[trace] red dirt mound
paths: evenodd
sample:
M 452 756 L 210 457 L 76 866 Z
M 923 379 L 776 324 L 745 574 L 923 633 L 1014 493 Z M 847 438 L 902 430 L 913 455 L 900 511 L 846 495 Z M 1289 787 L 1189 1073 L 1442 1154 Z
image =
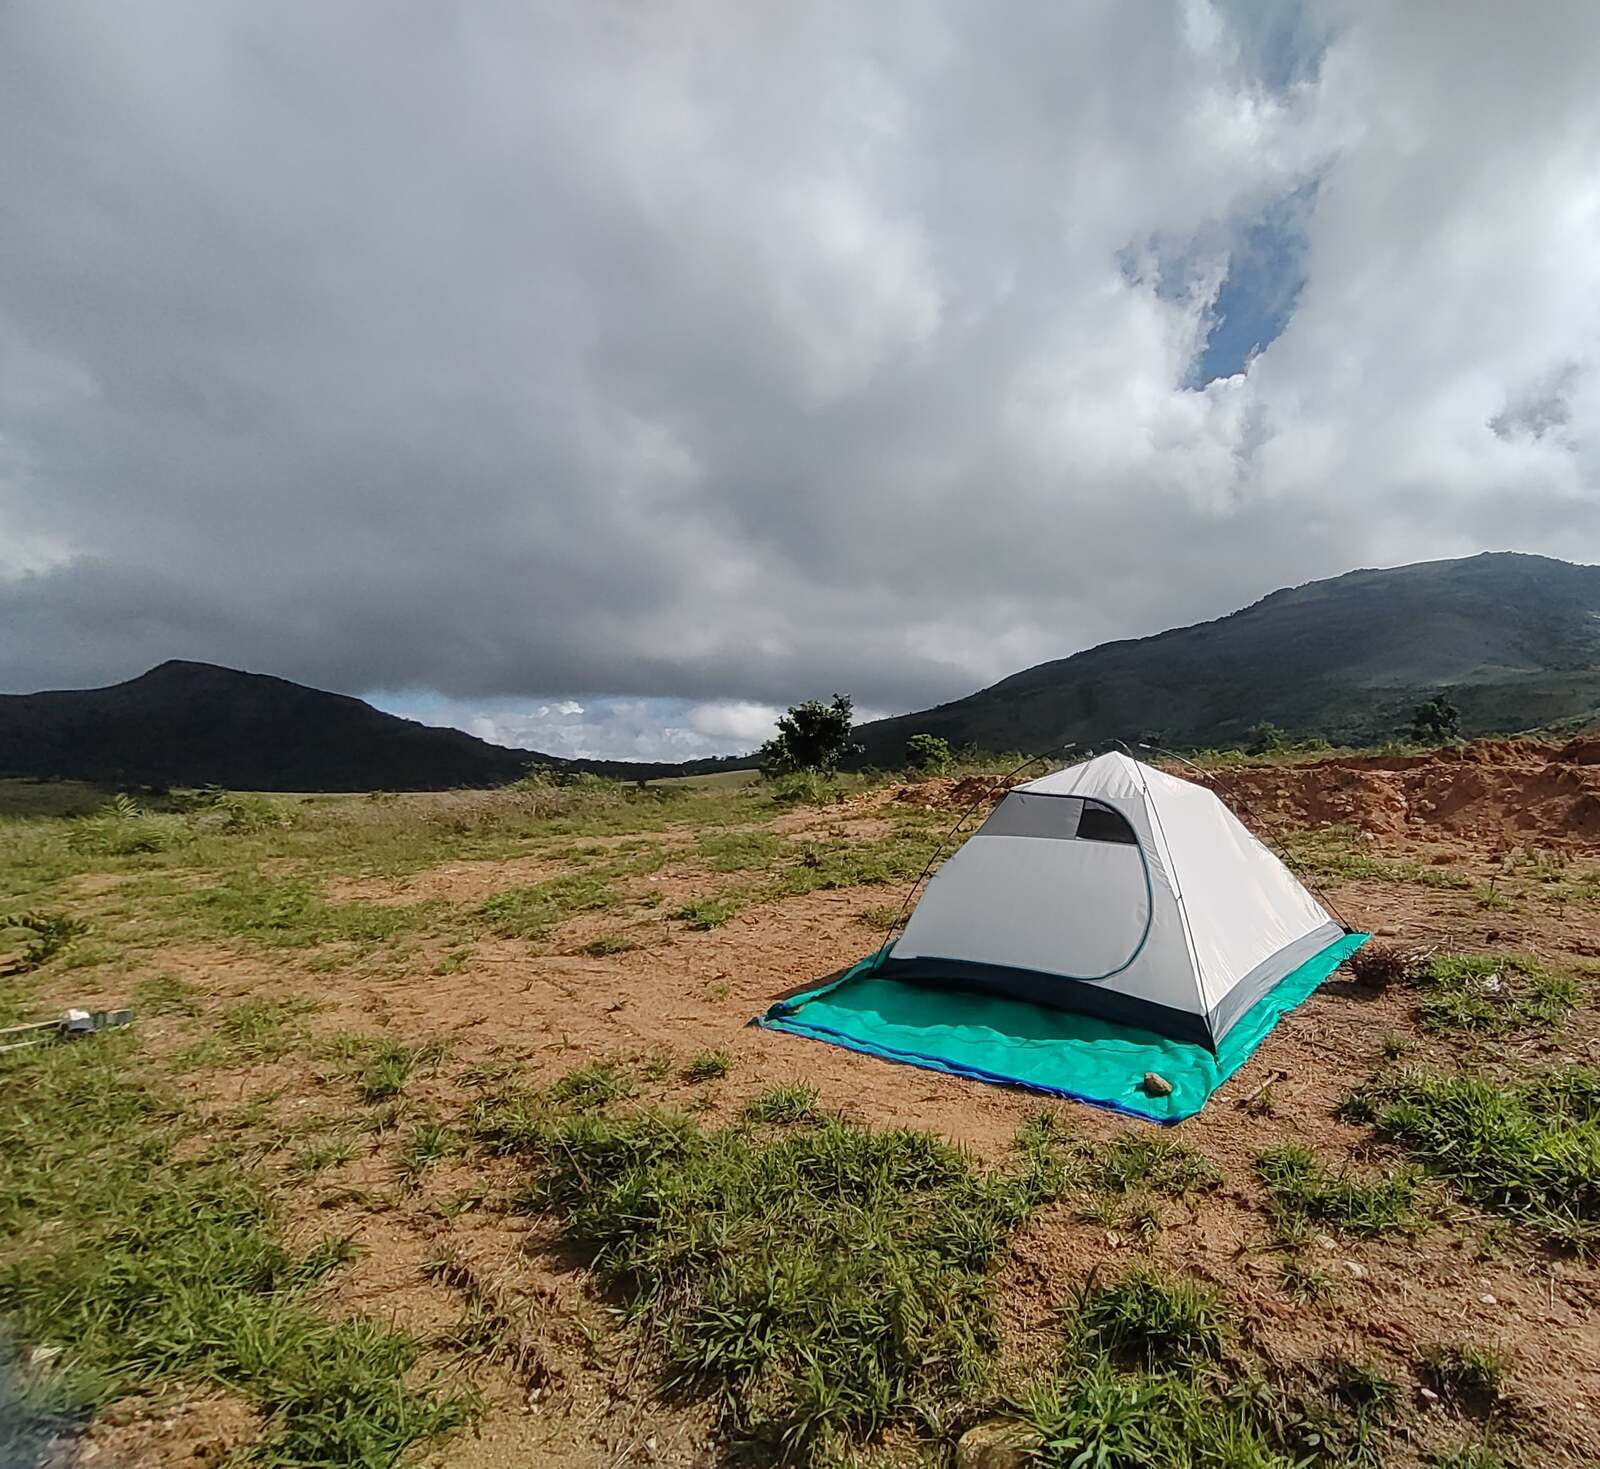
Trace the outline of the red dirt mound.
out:
M 1243 815 L 1275 828 L 1282 825 L 1343 825 L 1385 836 L 1459 835 L 1491 843 L 1600 845 L 1600 740 L 1590 737 L 1560 746 L 1529 740 L 1486 740 L 1447 750 L 1412 756 L 1337 757 L 1304 765 L 1251 767 L 1209 773 L 1206 782 Z
M 961 779 L 935 779 L 900 787 L 894 794 L 895 801 L 933 809 L 963 809 L 983 801 L 996 802 L 1018 781 L 1016 777 L 969 776 Z

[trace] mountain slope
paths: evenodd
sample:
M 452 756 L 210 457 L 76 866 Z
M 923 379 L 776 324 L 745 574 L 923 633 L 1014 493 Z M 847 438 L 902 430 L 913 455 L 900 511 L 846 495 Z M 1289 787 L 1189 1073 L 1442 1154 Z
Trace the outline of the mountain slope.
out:
M 287 790 L 427 789 L 504 783 L 524 773 L 530 761 L 549 758 L 499 747 L 459 731 L 429 727 L 380 712 L 358 699 L 308 688 L 285 680 L 193 662 L 169 661 L 132 680 L 105 688 L 0 696 L 0 776 L 62 777 L 147 784 L 216 785 L 240 789 Z
M 1486 553 L 1476 557 L 1352 573 L 1279 591 L 1228 617 L 1136 640 L 1114 642 L 1028 669 L 954 703 L 861 726 L 857 732 L 871 763 L 897 763 L 909 734 L 928 731 L 959 745 L 1038 752 L 1068 742 L 1136 741 L 1155 735 L 1164 743 L 1188 748 L 1239 743 L 1256 723 L 1269 720 L 1295 736 L 1362 742 L 1390 737 L 1403 728 L 1415 703 L 1445 688 L 1460 709 L 1466 734 L 1524 729 L 1591 714 L 1600 706 L 1600 568 L 1516 553 Z

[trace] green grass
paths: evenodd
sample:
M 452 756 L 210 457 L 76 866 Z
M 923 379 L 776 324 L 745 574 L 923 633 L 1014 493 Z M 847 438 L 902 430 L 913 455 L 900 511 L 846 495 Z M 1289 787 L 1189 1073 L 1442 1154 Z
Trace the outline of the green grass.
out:
M 695 1055 L 683 1068 L 682 1076 L 685 1081 L 691 1083 L 700 1083 L 723 1078 L 731 1070 L 732 1061 L 726 1052 L 718 1050 L 706 1050 Z
M 401 1152 L 400 1169 L 403 1178 L 414 1185 L 431 1167 L 461 1152 L 462 1141 L 458 1134 L 442 1124 L 432 1121 L 416 1123 Z
M 249 1461 L 278 1469 L 309 1465 L 366 1466 L 392 1463 L 411 1445 L 465 1421 L 471 1405 L 417 1378 L 420 1347 L 412 1338 L 364 1317 L 330 1320 L 312 1307 L 307 1289 L 350 1255 L 346 1242 L 329 1239 L 298 1255 L 281 1243 L 270 1187 L 235 1156 L 194 1150 L 198 1140 L 177 1103 L 146 1079 L 127 1040 L 103 1039 L 0 1059 L 0 1231 L 9 1242 L 0 1270 L 0 1315 L 24 1343 L 64 1348 L 42 1389 L 43 1405 L 59 1412 L 86 1413 L 130 1392 L 178 1383 L 206 1382 L 247 1395 L 262 1413 L 264 1436 Z
M 1332 1299 L 1337 1293 L 1336 1283 L 1330 1276 L 1304 1257 L 1294 1255 L 1284 1260 L 1280 1268 L 1279 1284 L 1285 1295 L 1303 1304 L 1320 1304 Z
M 1587 1251 L 1600 1247 L 1600 1069 L 1569 1065 L 1503 1084 L 1483 1076 L 1419 1071 L 1380 1080 L 1352 1098 L 1346 1108 L 1353 1117 L 1371 1122 L 1381 1136 L 1399 1143 L 1471 1201 L 1512 1217 L 1556 1245 Z
M 1085 1164 L 1084 1182 L 1092 1189 L 1105 1192 L 1125 1192 L 1139 1188 L 1170 1196 L 1213 1188 L 1221 1184 L 1222 1174 L 1210 1161 L 1176 1141 L 1130 1132 L 1107 1146 L 1080 1149 L 1079 1155 Z
M 1297 868 L 1317 877 L 1415 884 L 1435 889 L 1466 890 L 1474 888 L 1473 878 L 1448 868 L 1421 864 L 1408 859 L 1393 861 L 1371 855 L 1371 841 L 1353 828 L 1336 826 L 1312 829 L 1292 829 L 1280 833 L 1277 840 Z
M 420 1066 L 436 1067 L 443 1053 L 438 1045 L 410 1046 L 388 1037 L 345 1034 L 332 1039 L 328 1048 L 336 1058 L 342 1061 L 362 1101 L 370 1104 L 391 1101 L 404 1091 Z
M 1147 1366 L 1219 1356 L 1232 1332 L 1230 1318 L 1216 1291 L 1190 1279 L 1169 1279 L 1149 1265 L 1139 1265 L 1113 1284 L 1088 1291 L 1078 1303 L 1077 1323 L 1090 1347 L 1128 1359 L 1141 1359 Z
M 541 940 L 559 924 L 580 913 L 610 910 L 620 906 L 622 900 L 605 879 L 596 875 L 581 874 L 561 877 L 499 893 L 481 905 L 476 912 L 493 933 L 503 937 Z
M 597 1109 L 632 1096 L 635 1090 L 634 1082 L 621 1067 L 611 1062 L 599 1061 L 573 1071 L 558 1080 L 549 1090 L 549 1098 L 555 1105 L 580 1110 Z
M 709 869 L 720 872 L 763 870 L 774 865 L 789 848 L 789 842 L 772 832 L 761 830 L 706 833 L 699 838 L 695 847 L 696 856 Z
M 1583 996 L 1577 979 L 1553 972 L 1531 956 L 1511 954 L 1449 954 L 1434 957 L 1423 979 L 1418 1011 L 1425 1026 L 1437 1032 L 1469 1032 L 1495 1036 L 1518 1030 L 1551 1030 L 1563 1025 Z
M 1429 1462 L 1437 1469 L 1510 1469 L 1508 1463 L 1487 1442 L 1472 1442 L 1449 1449 L 1433 1457 Z
M 304 1041 L 304 1032 L 298 1023 L 302 1017 L 316 1012 L 321 1006 L 315 1000 L 297 996 L 284 999 L 249 1001 L 223 1011 L 216 1023 L 216 1036 L 224 1043 L 229 1056 L 258 1060 L 276 1060 Z
M 325 900 L 308 879 L 271 879 L 253 871 L 231 871 L 215 885 L 191 894 L 186 888 L 168 902 L 197 917 L 206 928 L 225 937 L 241 938 L 270 947 L 309 948 L 328 943 L 345 943 L 367 949 L 429 925 L 441 909 L 436 902 L 391 905 L 360 901 L 336 903 Z
M 748 1103 L 742 1113 L 747 1121 L 780 1125 L 792 1125 L 812 1120 L 815 1116 L 818 1093 L 816 1088 L 802 1085 L 771 1088 Z
M 672 916 L 684 922 L 691 930 L 705 931 L 718 927 L 727 922 L 738 912 L 741 905 L 739 899 L 731 894 L 694 900 L 677 909 Z
M 1299 1221 L 1313 1221 L 1345 1233 L 1370 1237 L 1391 1231 L 1410 1232 L 1418 1227 L 1416 1178 L 1407 1171 L 1360 1179 L 1343 1170 L 1336 1173 L 1325 1168 L 1310 1149 L 1297 1145 L 1285 1145 L 1264 1152 L 1256 1159 L 1256 1171 L 1268 1190 L 1275 1215 L 1287 1217 L 1288 1233 L 1294 1234 L 1293 1224 Z
M 725 1430 L 737 1440 L 818 1464 L 840 1463 L 847 1446 L 897 1422 L 937 1417 L 939 1404 L 970 1399 L 989 1379 L 997 1344 L 990 1265 L 1050 1184 L 1027 1150 L 1008 1168 L 984 1173 L 961 1151 L 923 1133 L 865 1130 L 833 1119 L 802 1129 L 759 1134 L 742 1125 L 708 1132 L 681 1114 L 652 1110 L 621 1116 L 562 1109 L 551 1095 L 507 1099 L 478 1111 L 473 1126 L 494 1151 L 521 1153 L 536 1170 L 531 1205 L 556 1211 L 570 1240 L 592 1254 L 598 1274 L 622 1290 L 637 1324 L 657 1345 L 669 1381 L 711 1401 Z
M 1064 1350 L 1057 1368 L 1037 1374 L 1010 1397 L 1009 1409 L 1039 1437 L 1027 1461 L 1052 1469 L 1375 1469 L 1389 1461 L 1385 1453 L 1387 1427 L 1401 1407 L 1401 1388 L 1368 1364 L 1333 1358 L 1314 1370 L 1311 1365 L 1260 1364 L 1237 1354 L 1231 1317 L 1214 1291 L 1193 1281 L 1167 1278 L 1146 1264 L 1106 1287 L 1087 1286 L 1064 1316 Z
M 202 993 L 199 987 L 174 975 L 157 974 L 139 982 L 134 991 L 134 1005 L 140 1016 L 191 1016 L 199 1012 L 198 1000 Z

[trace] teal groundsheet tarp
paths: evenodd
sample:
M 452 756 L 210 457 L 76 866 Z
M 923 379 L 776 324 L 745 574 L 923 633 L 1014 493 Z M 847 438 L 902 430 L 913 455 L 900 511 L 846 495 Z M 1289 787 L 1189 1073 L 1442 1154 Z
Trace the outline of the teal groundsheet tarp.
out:
M 1235 1024 L 1214 1054 L 1206 1048 L 1084 1016 L 989 995 L 915 985 L 872 975 L 876 954 L 858 963 L 836 981 L 775 1004 L 756 1023 L 768 1029 L 816 1039 L 899 1062 L 1088 1102 L 1163 1123 L 1175 1123 L 1198 1113 L 1215 1090 L 1251 1056 L 1283 1014 L 1301 1004 L 1370 934 L 1354 933 L 1342 937 L 1290 973 Z M 1170 1096 L 1149 1097 L 1141 1086 L 1146 1072 L 1156 1072 L 1173 1084 Z

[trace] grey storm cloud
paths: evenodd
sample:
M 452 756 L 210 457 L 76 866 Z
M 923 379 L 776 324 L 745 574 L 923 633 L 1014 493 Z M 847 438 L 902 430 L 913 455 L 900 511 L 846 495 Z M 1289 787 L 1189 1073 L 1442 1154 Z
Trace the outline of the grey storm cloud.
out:
M 949 698 L 1046 656 L 1228 610 L 1277 586 L 1350 568 L 1507 546 L 1593 560 L 1600 551 L 1600 185 L 1600 7 L 1287 6 L 1264 26 L 1254 5 L 700 4 L 80 3 L 24 0 L 0 9 L 0 688 L 109 682 L 173 655 L 246 666 L 345 690 L 426 689 L 464 709 L 577 697 L 685 700 L 684 729 L 749 729 L 749 710 L 840 687 L 879 710 Z M 1244 359 L 1216 367 L 1223 317 L 1239 322 L 1251 289 L 1287 318 Z M 1262 243 L 1262 221 L 1286 218 L 1294 237 Z

